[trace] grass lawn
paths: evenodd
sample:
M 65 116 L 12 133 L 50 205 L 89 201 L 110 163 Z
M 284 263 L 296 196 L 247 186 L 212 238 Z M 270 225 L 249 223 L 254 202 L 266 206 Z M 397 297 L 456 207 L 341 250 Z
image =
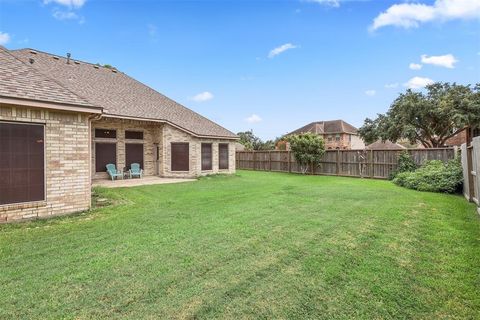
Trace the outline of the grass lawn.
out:
M 116 204 L 79 215 L 26 223 L 0 226 L 0 318 L 96 318 L 231 318 L 302 318 L 333 319 L 352 318 L 375 319 L 403 318 L 407 319 L 480 318 L 480 220 L 473 206 L 459 196 L 418 192 L 398 187 L 387 181 L 319 176 L 308 176 L 240 171 L 237 175 L 208 177 L 192 183 L 147 186 L 124 189 L 99 189 L 100 196 L 112 199 Z

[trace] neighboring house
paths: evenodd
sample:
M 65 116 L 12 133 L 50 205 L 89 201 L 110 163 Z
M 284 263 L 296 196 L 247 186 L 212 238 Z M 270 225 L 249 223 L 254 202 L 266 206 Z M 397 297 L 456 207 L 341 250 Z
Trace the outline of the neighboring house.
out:
M 303 127 L 293 131 L 286 135 L 310 132 L 320 135 L 325 140 L 325 149 L 364 149 L 365 145 L 362 139 L 358 136 L 357 129 L 353 126 L 342 120 L 334 120 L 330 121 L 321 121 L 313 122 Z
M 446 140 L 445 145 L 446 146 L 461 146 L 462 144 L 467 142 L 467 131 L 468 130 L 464 129 L 452 137 Z
M 388 140 L 387 140 L 383 142 L 380 140 L 377 141 L 365 147 L 365 148 L 369 150 L 402 150 L 407 149 L 406 147 L 398 143 L 394 143 Z
M 117 70 L 29 49 L 15 50 L 10 51 L 0 46 L 0 221 L 39 217 L 81 211 L 89 208 L 91 201 L 91 179 L 106 178 L 105 165 L 111 162 L 121 169 L 129 167 L 131 163 L 139 163 L 146 176 L 179 177 L 193 177 L 220 172 L 235 173 L 235 151 L 236 135 Z

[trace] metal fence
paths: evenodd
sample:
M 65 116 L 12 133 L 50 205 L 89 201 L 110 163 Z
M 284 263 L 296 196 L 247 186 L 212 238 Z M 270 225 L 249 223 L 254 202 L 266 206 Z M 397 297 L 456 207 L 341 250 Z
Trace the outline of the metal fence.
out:
M 347 176 L 386 179 L 398 167 L 398 156 L 403 150 L 326 150 L 321 163 L 317 168 L 309 168 L 308 174 Z M 290 151 L 238 151 L 236 154 L 236 169 L 301 173 L 300 167 Z M 426 160 L 439 160 L 446 161 L 455 157 L 455 148 L 431 148 L 429 149 L 406 149 L 418 165 L 422 164 Z

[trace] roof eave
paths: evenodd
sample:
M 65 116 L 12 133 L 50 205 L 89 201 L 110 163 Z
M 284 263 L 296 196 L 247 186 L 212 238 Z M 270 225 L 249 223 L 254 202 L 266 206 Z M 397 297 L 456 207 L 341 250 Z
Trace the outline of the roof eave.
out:
M 128 119 L 132 120 L 145 121 L 161 123 L 165 123 L 185 132 L 195 137 L 199 138 L 216 139 L 238 140 L 241 139 L 237 136 L 232 136 L 210 135 L 206 135 L 198 134 L 192 131 L 182 127 L 167 120 L 163 119 L 146 118 L 142 117 L 127 116 L 119 115 L 105 113 L 104 112 L 103 117 L 109 118 Z
M 76 112 L 80 112 L 98 114 L 102 114 L 102 108 L 97 106 L 89 105 L 81 105 L 60 103 L 49 101 L 22 98 L 6 96 L 0 96 L 0 103 L 4 104 L 15 105 L 37 108 L 51 109 L 58 110 Z

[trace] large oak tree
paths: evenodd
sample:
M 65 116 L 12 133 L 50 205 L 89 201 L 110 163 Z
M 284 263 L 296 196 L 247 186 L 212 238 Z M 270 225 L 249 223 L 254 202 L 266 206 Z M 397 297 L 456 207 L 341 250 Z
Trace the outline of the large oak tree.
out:
M 414 91 L 410 89 L 403 93 L 393 102 L 386 114 L 379 114 L 375 120 L 367 118 L 358 133 L 366 143 L 373 143 L 377 139 L 395 141 L 402 139 L 408 139 L 410 143 L 415 144 L 419 142 L 426 148 L 441 147 L 445 145 L 446 140 L 454 136 L 468 126 L 475 128 L 480 128 L 480 83 L 475 86 L 444 83 L 435 83 L 427 86 L 425 92 Z

